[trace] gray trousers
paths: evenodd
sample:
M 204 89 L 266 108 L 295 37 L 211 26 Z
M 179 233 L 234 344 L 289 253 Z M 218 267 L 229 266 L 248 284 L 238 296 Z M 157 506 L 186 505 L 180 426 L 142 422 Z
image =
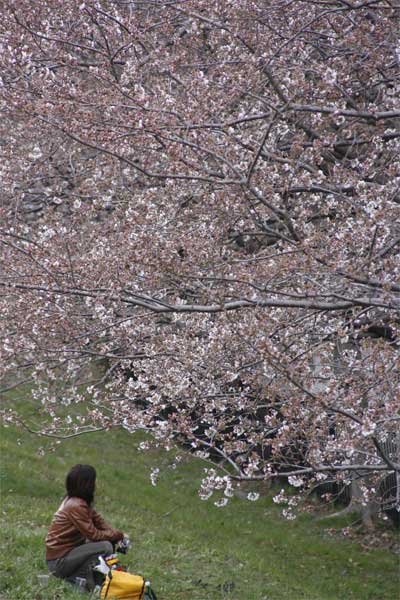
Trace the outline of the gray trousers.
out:
M 87 582 L 86 586 L 89 591 L 95 587 L 95 579 L 92 569 L 98 562 L 99 555 L 108 555 L 114 552 L 112 543 L 108 541 L 101 541 L 99 542 L 89 542 L 72 549 L 67 555 L 55 560 L 47 561 L 49 570 L 57 577 L 65 579 L 73 583 L 77 577 L 85 578 Z

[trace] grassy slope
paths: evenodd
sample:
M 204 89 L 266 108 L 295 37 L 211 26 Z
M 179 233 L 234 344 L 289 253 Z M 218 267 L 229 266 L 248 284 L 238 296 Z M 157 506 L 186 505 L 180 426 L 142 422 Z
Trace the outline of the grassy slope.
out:
M 122 431 L 75 438 L 57 446 L 56 450 L 41 457 L 37 454 L 38 437 L 6 427 L 1 434 L 1 488 L 2 534 L 0 600 L 48 600 L 82 598 L 71 587 L 56 580 L 41 590 L 36 583 L 36 573 L 46 571 L 43 553 L 43 541 L 47 527 L 62 495 L 65 473 L 73 463 L 86 462 L 96 465 L 99 478 L 97 508 L 113 525 L 130 533 L 134 544 L 124 562 L 132 569 L 150 578 L 161 600 L 210 600 L 223 598 L 233 600 L 331 600 L 350 599 L 393 600 L 398 597 L 399 583 L 398 557 L 384 550 L 365 551 L 350 542 L 326 538 L 322 525 L 306 514 L 294 522 L 288 522 L 280 518 L 279 510 L 268 497 L 254 503 L 236 499 L 223 509 L 198 499 L 197 488 L 203 466 L 196 461 L 187 461 L 176 470 L 167 469 L 156 488 L 150 485 L 149 467 L 172 464 L 172 453 L 138 453 L 133 437 Z

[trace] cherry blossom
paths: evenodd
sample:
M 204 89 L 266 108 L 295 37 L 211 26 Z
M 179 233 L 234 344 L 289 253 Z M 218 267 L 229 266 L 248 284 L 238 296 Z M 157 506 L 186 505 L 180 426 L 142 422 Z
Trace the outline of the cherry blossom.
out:
M 241 0 L 236 2 L 199 0 L 126 2 L 117 0 L 54 2 L 47 0 L 6 0 L 0 40 L 1 180 L 0 227 L 0 374 L 4 390 L 28 382 L 38 406 L 37 422 L 24 425 L 44 435 L 64 437 L 115 427 L 148 432 L 156 444 L 169 448 L 176 443 L 205 462 L 208 468 L 199 493 L 209 498 L 215 490 L 228 501 L 234 480 L 274 480 L 285 476 L 300 493 L 326 480 L 348 482 L 365 480 L 365 496 L 379 490 L 387 475 L 399 477 L 400 193 L 398 8 L 383 0 L 375 3 Z M 22 423 L 17 413 L 7 409 L 4 418 Z M 72 417 L 75 404 L 81 421 Z

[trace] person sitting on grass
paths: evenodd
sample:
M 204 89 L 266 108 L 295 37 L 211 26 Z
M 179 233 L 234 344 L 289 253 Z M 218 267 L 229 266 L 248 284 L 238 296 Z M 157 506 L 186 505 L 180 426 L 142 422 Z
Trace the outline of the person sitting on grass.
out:
M 71 468 L 66 478 L 66 496 L 54 516 L 46 537 L 46 561 L 50 572 L 57 577 L 65 579 L 71 582 L 76 582 L 76 578 L 86 578 L 86 590 L 90 591 L 96 586 L 92 569 L 98 562 L 99 556 L 107 555 L 114 552 L 116 543 L 124 538 L 124 533 L 111 527 L 93 507 L 96 478 L 96 472 L 93 466 L 78 464 Z

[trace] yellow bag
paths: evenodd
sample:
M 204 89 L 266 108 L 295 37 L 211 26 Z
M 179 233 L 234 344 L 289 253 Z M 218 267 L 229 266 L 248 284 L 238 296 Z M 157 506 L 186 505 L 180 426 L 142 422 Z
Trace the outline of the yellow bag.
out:
M 145 580 L 139 575 L 134 575 L 123 571 L 115 570 L 111 570 L 104 582 L 101 589 L 100 598 L 110 600 L 143 600 L 145 589 Z

